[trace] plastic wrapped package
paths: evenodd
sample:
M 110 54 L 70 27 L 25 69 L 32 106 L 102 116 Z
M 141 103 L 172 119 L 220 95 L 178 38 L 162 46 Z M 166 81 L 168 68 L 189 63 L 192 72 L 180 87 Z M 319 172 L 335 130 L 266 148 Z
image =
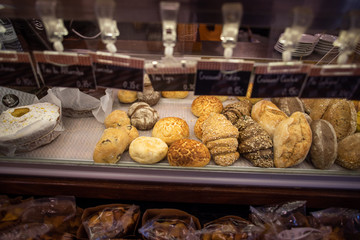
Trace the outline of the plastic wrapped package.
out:
M 198 219 L 192 215 L 183 211 L 175 209 L 148 209 L 144 214 L 142 220 L 142 225 L 139 231 L 143 238 L 147 240 L 171 240 L 175 239 L 192 240 L 199 240 L 199 231 L 201 227 L 200 223 Z
M 261 234 L 262 228 L 258 227 L 254 225 L 250 222 L 240 217 L 236 216 L 225 216 L 205 224 L 201 231 L 201 240 L 237 240 L 244 239 L 249 240 L 258 239 L 259 235 Z
M 82 225 L 79 229 L 77 233 L 77 238 L 82 239 L 98 240 L 101 239 L 109 239 L 128 238 L 134 236 L 136 229 L 140 219 L 140 210 L 139 206 L 135 205 L 121 204 L 112 204 L 108 205 L 101 205 L 96 207 L 90 208 L 85 209 L 82 218 Z
M 40 223 L 30 223 L 28 224 L 23 224 L 17 225 L 0 232 L 0 239 L 5 240 L 26 239 L 44 239 L 43 237 L 44 235 L 52 230 L 52 225 Z

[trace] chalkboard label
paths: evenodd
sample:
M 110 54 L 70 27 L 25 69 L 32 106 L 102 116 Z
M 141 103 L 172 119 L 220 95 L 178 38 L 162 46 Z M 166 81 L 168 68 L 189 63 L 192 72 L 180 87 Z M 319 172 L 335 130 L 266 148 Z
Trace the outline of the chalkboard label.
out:
M 8 54 L 4 53 L 0 53 L 0 86 L 13 87 L 17 86 L 26 87 L 39 87 L 36 77 L 34 73 L 34 69 L 32 64 L 31 59 L 28 53 L 14 53 Z
M 143 91 L 144 65 L 144 59 L 132 58 L 126 56 L 118 54 L 101 53 L 97 53 L 92 55 L 95 74 L 97 86 L 129 90 L 138 91 Z
M 360 100 L 360 68 L 356 67 L 352 65 L 341 67 L 335 66 L 330 68 L 329 66 L 323 67 L 313 67 L 310 72 L 309 76 L 307 77 L 306 82 L 301 94 L 301 98 L 343 98 L 356 100 Z
M 96 85 L 94 73 L 91 58 L 89 55 L 83 55 L 71 53 L 45 52 L 34 52 L 34 56 L 37 63 L 38 71 L 43 81 L 46 86 L 67 87 L 83 89 L 95 89 Z
M 275 65 L 268 64 L 266 65 L 260 65 L 255 67 L 254 75 L 253 86 L 251 97 L 256 98 L 288 97 L 298 97 L 304 84 L 307 74 L 310 68 L 310 65 L 297 65 L 293 66 L 279 64 Z
M 246 95 L 253 67 L 253 62 L 234 62 L 212 61 L 199 61 L 197 67 L 195 90 L 195 95 L 214 95 L 237 96 L 244 96 Z

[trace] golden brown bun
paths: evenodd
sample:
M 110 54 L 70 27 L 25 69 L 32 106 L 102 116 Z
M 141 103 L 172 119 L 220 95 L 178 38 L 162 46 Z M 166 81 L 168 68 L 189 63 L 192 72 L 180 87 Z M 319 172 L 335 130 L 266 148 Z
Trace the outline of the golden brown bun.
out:
M 359 169 L 360 167 L 360 133 L 356 133 L 354 134 L 349 136 L 338 142 L 338 155 L 336 161 L 337 164 L 345 168 L 350 169 Z
M 226 101 L 228 98 L 228 96 L 214 96 L 217 98 L 222 102 Z
M 191 107 L 191 111 L 196 117 L 200 117 L 202 115 L 208 114 L 212 112 L 219 113 L 221 113 L 223 109 L 223 106 L 221 101 L 217 98 L 213 96 L 199 96 L 193 100 Z
M 170 165 L 172 166 L 193 167 L 204 167 L 209 163 L 211 158 L 210 153 L 207 147 L 202 143 L 198 141 L 191 139 L 181 139 L 174 142 L 169 148 L 167 157 Z
M 167 154 L 168 150 L 168 146 L 164 141 L 159 138 L 142 136 L 137 138 L 130 144 L 129 151 L 130 157 L 135 161 L 142 164 L 153 164 L 158 162 L 165 158 Z
M 125 111 L 119 110 L 115 110 L 109 114 L 105 119 L 104 123 L 106 128 L 115 128 L 123 126 L 130 125 L 130 119 Z
M 167 98 L 169 98 L 182 99 L 187 97 L 189 93 L 188 91 L 162 91 L 161 93 L 162 97 Z
M 276 128 L 280 122 L 287 118 L 288 118 L 286 114 L 279 109 L 276 105 L 271 102 L 267 100 L 261 100 L 254 105 L 251 112 L 251 117 L 257 122 L 269 133 L 272 138 L 273 136 Z
M 152 132 L 152 136 L 160 138 L 170 146 L 171 144 L 177 140 L 190 137 L 189 136 L 189 127 L 185 120 L 182 119 L 177 117 L 167 117 L 160 119 L 154 126 Z
M 121 103 L 132 103 L 136 101 L 137 99 L 137 92 L 135 91 L 124 90 L 120 89 L 118 92 L 118 98 Z
M 275 167 L 281 168 L 290 167 L 301 163 L 306 157 L 308 153 L 311 146 L 312 140 L 312 134 L 310 126 L 302 112 L 295 112 L 288 118 L 279 123 L 275 131 L 273 139 L 274 151 L 274 161 Z
M 135 139 L 138 137 L 139 137 L 139 133 L 137 129 L 135 129 L 137 128 L 131 125 L 125 125 L 127 126 L 123 126 L 119 129 L 122 129 L 128 134 L 129 138 L 129 144 L 134 140 Z M 128 150 L 129 145 L 127 145 L 126 151 L 127 150 Z
M 339 141 L 352 134 L 356 132 L 356 120 L 357 114 L 354 105 L 352 101 L 344 100 L 337 100 L 332 103 L 326 110 L 322 117 L 325 120 L 332 124 L 336 133 L 337 139 Z
M 127 132 L 124 128 L 108 128 L 104 130 L 103 134 L 100 139 L 96 145 L 94 150 L 93 157 L 94 162 L 99 163 L 115 163 L 119 161 L 123 152 L 126 150 L 130 142 L 130 138 Z
M 197 138 L 201 140 L 202 140 L 202 125 L 204 121 L 208 118 L 210 114 L 205 114 L 207 115 L 203 115 L 198 118 L 195 124 L 194 129 L 194 133 Z

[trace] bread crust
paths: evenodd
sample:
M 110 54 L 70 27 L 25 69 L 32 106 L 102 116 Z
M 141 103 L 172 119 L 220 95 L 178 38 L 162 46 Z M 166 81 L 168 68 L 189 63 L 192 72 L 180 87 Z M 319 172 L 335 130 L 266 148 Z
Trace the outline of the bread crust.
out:
M 196 117 L 200 117 L 201 115 L 205 115 L 211 113 L 211 112 L 220 113 L 222 112 L 223 108 L 222 102 L 217 98 L 214 96 L 199 96 L 193 100 L 191 107 L 191 111 Z
M 168 151 L 167 157 L 170 165 L 172 166 L 195 167 L 203 167 L 207 165 L 210 161 L 211 157 L 210 153 L 207 147 L 202 143 L 196 140 L 190 139 L 181 139 L 174 142 L 170 147 Z
M 153 128 L 152 132 L 152 136 L 160 138 L 170 146 L 171 144 L 177 140 L 184 138 L 188 138 L 190 133 L 189 132 L 189 127 L 186 121 L 180 118 L 176 117 L 165 117 L 156 122 L 156 123 Z

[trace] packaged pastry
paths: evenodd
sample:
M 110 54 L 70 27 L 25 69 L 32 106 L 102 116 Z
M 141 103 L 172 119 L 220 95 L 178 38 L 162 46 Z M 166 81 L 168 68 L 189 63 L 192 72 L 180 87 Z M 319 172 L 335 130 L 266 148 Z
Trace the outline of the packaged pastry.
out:
M 131 159 L 132 159 L 137 162 L 143 164 L 153 164 L 158 162 L 165 158 L 167 154 L 168 150 L 168 146 L 164 141 L 159 138 L 143 136 L 141 136 L 132 141 L 129 147 L 129 152 Z
M 121 103 L 132 103 L 136 101 L 137 99 L 137 92 L 135 91 L 126 90 L 120 89 L 117 94 L 118 98 Z
M 158 120 L 159 119 L 159 115 L 157 111 L 151 107 L 150 106 L 150 105 L 144 102 L 138 102 L 131 105 L 128 110 L 128 116 L 130 117 L 130 121 L 133 126 L 140 130 L 148 130 L 152 129 L 155 124 Z
M 159 240 L 184 239 L 193 240 L 198 239 L 197 232 L 201 227 L 199 220 L 194 216 L 186 212 L 180 210 L 174 209 L 147 209 L 144 214 L 142 218 L 142 225 L 139 232 L 144 240 Z
M 61 111 L 59 106 L 49 102 L 42 102 L 29 105 L 11 108 L 1 113 L 0 118 L 1 125 L 0 126 L 0 152 L 6 155 L 11 156 L 17 153 L 31 151 L 37 148 L 53 141 L 57 137 L 58 137 L 63 130 L 61 118 Z
M 77 233 L 77 238 L 81 239 L 86 238 L 91 240 L 100 239 L 109 239 L 126 238 L 134 236 L 138 224 L 140 219 L 140 207 L 136 205 L 124 204 L 111 204 L 107 205 L 102 205 L 90 208 L 85 209 L 81 219 L 82 221 L 82 225 L 79 229 Z
M 194 167 L 204 167 L 209 163 L 211 158 L 210 153 L 207 147 L 201 142 L 191 139 L 181 139 L 172 143 L 168 151 L 167 157 L 168 161 L 171 166 Z
M 114 110 L 107 116 L 106 117 L 104 123 L 106 128 L 117 128 L 131 124 L 130 123 L 130 119 L 125 111 L 119 110 Z
M 190 137 L 189 136 L 189 127 L 186 121 L 180 118 L 176 117 L 165 117 L 156 122 L 156 123 L 153 128 L 152 132 L 152 136 L 160 138 L 170 146 L 171 144 L 177 140 Z
M 191 111 L 196 117 L 200 117 L 202 115 L 208 114 L 212 112 L 219 113 L 221 113 L 223 109 L 223 107 L 222 103 L 219 99 L 214 96 L 197 96 L 193 101 L 191 107 Z
M 360 133 L 356 133 L 354 134 L 349 136 L 345 138 L 338 142 L 338 153 L 337 158 L 335 162 L 339 165 L 345 168 L 350 169 L 359 169 L 360 167 Z
M 189 94 L 189 92 L 187 91 L 162 91 L 161 93 L 162 97 L 167 98 L 181 99 L 186 98 Z

